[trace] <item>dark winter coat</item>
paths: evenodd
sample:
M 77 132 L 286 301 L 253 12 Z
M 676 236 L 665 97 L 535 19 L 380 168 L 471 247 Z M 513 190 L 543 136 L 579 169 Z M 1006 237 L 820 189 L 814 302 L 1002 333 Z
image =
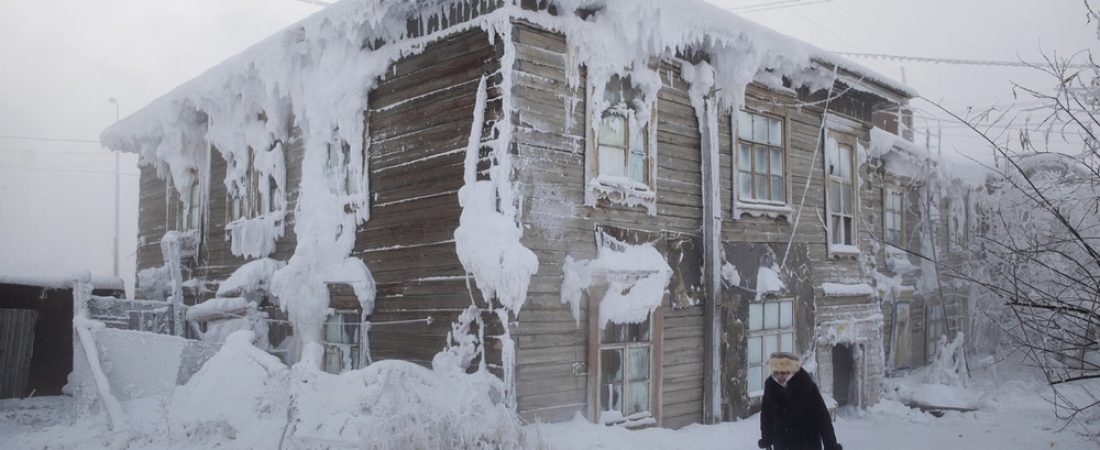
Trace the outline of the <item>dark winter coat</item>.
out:
M 806 371 L 801 369 L 790 377 L 785 388 L 771 377 L 766 379 L 760 419 L 761 431 L 761 448 L 771 444 L 774 450 L 822 450 L 839 450 L 829 413 L 817 386 Z

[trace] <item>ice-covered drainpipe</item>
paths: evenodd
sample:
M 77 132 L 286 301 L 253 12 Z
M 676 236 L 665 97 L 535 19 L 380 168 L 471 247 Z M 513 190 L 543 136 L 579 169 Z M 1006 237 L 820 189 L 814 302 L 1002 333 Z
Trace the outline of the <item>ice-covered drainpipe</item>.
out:
M 701 123 L 702 174 L 703 194 L 703 226 L 704 252 L 703 271 L 705 295 L 704 321 L 705 325 L 704 356 L 704 423 L 715 423 L 721 420 L 721 353 L 720 298 L 722 293 L 720 282 L 720 243 L 721 221 L 719 174 L 717 104 L 711 95 L 705 102 L 705 125 Z

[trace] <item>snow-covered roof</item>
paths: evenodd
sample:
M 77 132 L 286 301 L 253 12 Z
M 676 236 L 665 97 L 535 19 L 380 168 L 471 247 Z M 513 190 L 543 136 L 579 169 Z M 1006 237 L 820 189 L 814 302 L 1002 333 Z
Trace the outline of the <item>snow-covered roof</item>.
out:
M 72 273 L 74 274 L 60 275 L 22 274 L 0 274 L 0 284 L 18 285 L 57 289 L 71 289 L 75 280 L 85 280 L 91 283 L 95 289 L 103 289 L 124 290 L 124 281 L 119 277 L 91 275 L 84 273 Z
M 449 24 L 451 14 L 467 14 L 473 6 L 457 7 L 461 0 L 420 0 L 412 3 L 377 0 L 343 0 L 273 35 L 188 82 L 106 130 L 100 140 L 114 150 L 142 153 L 142 157 L 160 155 L 174 147 L 203 145 L 166 134 L 168 128 L 210 123 L 207 140 L 227 145 L 227 140 L 247 141 L 250 136 L 229 136 L 233 131 L 215 128 L 242 120 L 259 107 L 270 116 L 274 105 L 264 98 L 289 97 L 298 102 L 314 99 L 335 99 L 332 95 L 314 95 L 308 89 L 350 92 L 368 86 L 397 58 L 423 49 L 423 45 L 454 31 L 456 27 L 416 37 L 423 30 L 410 30 L 409 20 L 419 18 L 423 24 L 435 19 Z M 916 91 L 857 63 L 762 26 L 700 0 L 552 0 L 558 15 L 522 9 L 519 0 L 505 0 L 500 8 L 457 26 L 463 28 L 479 26 L 490 30 L 519 18 L 579 38 L 570 40 L 570 51 L 589 64 L 600 57 L 625 66 L 640 59 L 690 49 L 703 49 L 720 60 L 725 53 L 732 57 L 714 62 L 717 72 L 741 85 L 746 77 L 779 82 L 785 76 L 796 84 L 822 88 L 832 79 L 832 65 L 840 72 L 836 79 L 868 92 L 894 91 L 899 97 L 916 97 Z M 328 82 L 303 88 L 312 71 L 322 71 Z M 586 19 L 563 11 L 600 9 Z M 285 125 L 269 119 L 270 128 Z M 365 45 L 378 42 L 398 45 Z

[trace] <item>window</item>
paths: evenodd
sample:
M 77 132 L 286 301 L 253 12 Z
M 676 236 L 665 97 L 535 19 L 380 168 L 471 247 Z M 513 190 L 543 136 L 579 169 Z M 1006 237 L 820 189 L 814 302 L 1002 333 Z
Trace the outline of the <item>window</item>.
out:
M 360 357 L 362 321 L 358 310 L 335 310 L 333 314 L 329 315 L 324 325 L 324 346 L 325 350 L 323 364 L 323 370 L 329 373 L 338 374 L 345 370 L 352 370 L 360 367 Z
M 252 151 L 250 147 L 246 152 L 243 153 L 245 169 L 245 184 L 233 183 L 237 188 L 237 193 L 227 192 L 228 198 L 227 204 L 228 210 L 227 216 L 230 222 L 250 217 L 249 198 L 249 188 L 254 182 L 255 171 L 251 163 Z M 232 163 L 236 166 L 243 163 L 234 159 Z
M 650 188 L 649 147 L 645 129 L 638 121 L 636 106 L 641 100 L 641 92 L 630 83 L 630 79 L 613 76 L 604 88 L 604 103 L 608 106 L 599 120 L 596 130 L 596 173 L 599 177 L 618 182 L 626 182 L 640 188 Z
M 652 389 L 651 376 L 652 347 L 651 342 L 651 320 L 647 318 L 644 322 L 635 324 L 624 324 L 608 323 L 600 334 L 599 365 L 599 422 L 606 424 L 616 424 L 629 421 L 636 422 L 652 417 L 651 408 Z
M 834 141 L 830 139 L 826 146 L 826 167 L 828 190 L 829 229 L 831 234 L 831 245 L 855 246 L 854 213 L 855 194 L 854 189 L 853 151 L 851 145 Z
M 747 389 L 750 396 L 757 396 L 763 393 L 765 379 L 769 374 L 767 366 L 767 361 L 771 353 L 778 351 L 794 352 L 793 300 L 789 299 L 750 303 L 749 308 L 749 333 L 747 353 L 748 368 L 747 373 Z
M 926 322 L 925 326 L 926 334 L 926 346 L 925 353 L 927 362 L 931 363 L 935 357 L 940 337 L 945 335 L 944 326 L 944 311 L 942 305 L 937 304 L 927 305 Z
M 899 191 L 889 188 L 883 189 L 884 197 L 883 218 L 884 230 L 884 241 L 889 244 L 900 248 L 904 242 L 903 231 L 902 213 L 903 209 L 903 196 Z
M 738 196 L 740 200 L 750 202 L 767 202 L 781 204 L 786 204 L 786 187 L 784 167 L 784 127 L 781 119 L 741 110 L 738 115 L 738 153 L 737 157 L 738 183 Z
M 185 192 L 181 196 L 181 200 L 177 225 L 177 229 L 182 231 L 187 230 L 198 230 L 201 225 L 202 210 L 201 187 L 200 181 L 196 178 Z
M 351 150 L 351 145 L 341 140 L 337 140 L 328 144 L 327 170 L 329 173 L 329 178 L 333 192 L 341 196 L 353 195 L 358 193 L 357 171 L 353 169 Z

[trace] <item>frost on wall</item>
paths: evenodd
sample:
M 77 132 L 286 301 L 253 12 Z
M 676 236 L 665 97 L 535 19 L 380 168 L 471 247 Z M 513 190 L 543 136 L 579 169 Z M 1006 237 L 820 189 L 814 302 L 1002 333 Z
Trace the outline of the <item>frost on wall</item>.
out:
M 601 330 L 609 323 L 639 323 L 644 321 L 660 306 L 673 271 L 663 257 L 651 244 L 631 245 L 615 241 L 611 245 L 598 248 L 597 259 L 576 261 L 568 256 L 563 267 L 562 302 L 570 304 L 575 318 L 579 321 L 579 303 L 585 290 L 592 293 L 595 286 L 607 287 L 599 302 L 599 326 Z
M 656 127 L 648 126 L 661 80 L 651 62 L 684 53 L 701 52 L 710 56 L 710 74 L 693 77 L 700 87 L 711 86 L 715 103 L 733 109 L 742 103 L 745 86 L 755 79 L 776 87 L 785 82 L 817 90 L 835 82 L 826 66 L 841 65 L 874 81 L 884 83 L 906 93 L 910 91 L 848 62 L 701 2 L 556 0 L 552 3 L 559 11 L 592 10 L 592 15 L 552 14 L 523 10 L 518 0 L 503 1 L 478 14 L 479 3 L 442 0 L 415 2 L 385 2 L 378 0 L 349 0 L 333 5 L 223 63 L 104 132 L 101 140 L 113 150 L 135 152 L 181 193 L 208 174 L 211 147 L 227 162 L 226 188 L 234 196 L 256 179 L 258 200 L 265 205 L 256 216 L 229 225 L 232 252 L 243 257 L 269 256 L 288 219 L 282 145 L 300 142 L 302 176 L 293 210 L 297 246 L 287 265 L 272 274 L 271 289 L 295 325 L 302 343 L 316 342 L 328 307 L 326 283 L 352 284 L 366 314 L 373 306 L 373 279 L 362 261 L 348 257 L 354 245 L 356 225 L 367 218 L 366 197 L 332 188 L 350 172 L 352 186 L 370 186 L 360 151 L 365 145 L 364 113 L 369 91 L 396 59 L 422 51 L 426 45 L 449 33 L 480 26 L 503 43 L 501 67 L 512 67 L 516 58 L 510 34 L 512 22 L 521 19 L 567 36 L 569 85 L 578 88 L 582 65 L 596 94 L 615 76 L 628 77 L 642 90 L 641 101 L 631 104 L 636 129 L 648 128 L 651 140 Z M 491 146 L 493 166 L 488 180 L 478 180 L 469 169 L 461 197 L 463 222 L 455 233 L 460 259 L 487 298 L 499 299 L 505 319 L 522 308 L 530 275 L 537 270 L 537 259 L 521 245 L 510 146 L 512 101 L 509 95 L 502 97 L 504 116 L 494 123 Z M 347 158 L 334 158 L 349 170 L 331 170 L 333 146 L 354 149 Z M 501 92 L 511 92 L 511 70 L 503 70 Z M 601 103 L 590 109 L 595 113 L 617 106 Z M 433 29 L 431 24 L 451 24 L 450 30 Z M 503 273 L 493 273 L 494 267 L 507 267 Z M 456 17 L 469 22 L 454 26 Z

